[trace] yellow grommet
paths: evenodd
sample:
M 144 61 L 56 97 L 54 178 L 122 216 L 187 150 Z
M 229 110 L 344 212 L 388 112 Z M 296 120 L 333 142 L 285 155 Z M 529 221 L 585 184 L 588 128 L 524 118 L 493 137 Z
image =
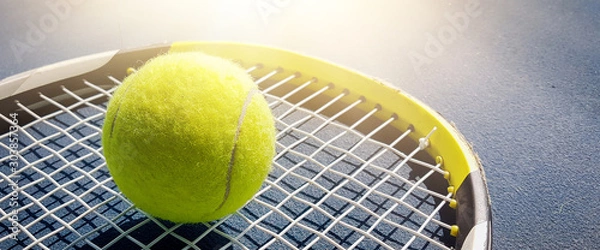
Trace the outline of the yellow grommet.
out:
M 443 160 L 442 156 L 436 156 L 436 160 L 435 158 L 437 164 L 443 165 Z
M 451 236 L 456 237 L 457 237 L 457 236 L 459 232 L 459 227 L 457 225 L 453 225 L 452 227 L 451 225 L 450 234 Z
M 445 170 L 443 176 L 446 180 L 450 180 L 450 172 L 446 171 Z
M 134 68 L 130 67 L 128 69 L 127 67 L 126 73 L 127 71 L 127 75 L 130 75 L 136 72 L 136 70 Z
M 454 186 L 448 186 L 447 190 L 449 194 L 450 193 L 454 194 L 455 189 Z
M 449 203 L 449 205 L 450 207 L 455 209 L 457 206 L 457 201 L 455 199 L 451 199 Z

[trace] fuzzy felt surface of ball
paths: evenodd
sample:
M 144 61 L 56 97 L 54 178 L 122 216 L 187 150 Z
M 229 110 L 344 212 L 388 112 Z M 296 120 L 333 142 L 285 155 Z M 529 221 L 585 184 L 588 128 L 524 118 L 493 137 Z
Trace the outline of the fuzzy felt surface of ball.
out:
M 108 168 L 115 182 L 124 195 L 142 210 L 155 217 L 179 223 L 195 223 L 215 220 L 234 212 L 243 206 L 260 188 L 268 174 L 275 151 L 275 127 L 273 117 L 265 99 L 249 75 L 239 66 L 227 60 L 197 52 L 184 52 L 161 55 L 153 58 L 133 74 L 129 75 L 117 89 L 109 102 L 102 132 L 102 145 Z

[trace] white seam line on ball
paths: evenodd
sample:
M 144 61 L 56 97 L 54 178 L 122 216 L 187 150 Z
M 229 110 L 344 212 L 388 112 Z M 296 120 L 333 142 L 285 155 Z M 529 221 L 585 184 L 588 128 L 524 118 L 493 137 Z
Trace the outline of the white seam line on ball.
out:
M 224 205 L 228 198 L 230 191 L 231 177 L 235 159 L 235 153 L 237 148 L 237 144 L 243 121 L 246 114 L 247 109 L 252 100 L 253 95 L 259 93 L 259 89 L 253 89 L 248 92 L 246 99 L 244 103 L 238 120 L 236 132 L 234 138 L 233 147 L 231 151 L 230 161 L 229 161 L 226 179 L 226 188 L 223 200 L 216 210 L 220 209 Z
M 129 84 L 125 89 L 122 95 L 123 97 L 120 99 L 112 121 L 111 126 L 109 137 L 110 138 L 112 138 L 113 132 L 118 114 L 119 114 L 120 108 L 122 104 L 129 89 L 133 84 Z M 113 97 L 114 99 L 114 94 Z

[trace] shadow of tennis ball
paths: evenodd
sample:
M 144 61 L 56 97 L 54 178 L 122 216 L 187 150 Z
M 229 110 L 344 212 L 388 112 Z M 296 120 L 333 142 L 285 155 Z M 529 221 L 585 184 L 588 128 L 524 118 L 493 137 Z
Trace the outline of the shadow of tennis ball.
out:
M 153 249 L 181 249 L 189 245 L 171 234 L 175 234 L 188 240 L 193 241 L 206 232 L 209 228 L 202 224 L 185 224 L 180 226 L 171 233 L 164 236 L 165 230 L 163 229 L 153 221 L 149 221 L 143 225 L 124 236 L 113 227 L 101 232 L 98 236 L 90 240 L 93 244 L 104 249 L 138 249 L 143 248 L 128 238 L 132 238 L 146 246 L 158 238 L 163 237 L 149 248 Z M 231 241 L 216 233 L 211 231 L 195 244 L 199 249 L 220 249 Z M 136 220 L 129 220 L 119 225 L 120 228 L 125 231 L 137 226 L 147 218 L 141 218 Z M 177 225 L 168 221 L 158 220 L 165 228 L 172 228 Z M 82 247 L 76 247 L 75 249 L 85 250 L 88 249 L 96 249 L 89 244 Z M 117 242 L 110 243 L 118 238 Z M 232 249 L 231 246 L 225 249 Z

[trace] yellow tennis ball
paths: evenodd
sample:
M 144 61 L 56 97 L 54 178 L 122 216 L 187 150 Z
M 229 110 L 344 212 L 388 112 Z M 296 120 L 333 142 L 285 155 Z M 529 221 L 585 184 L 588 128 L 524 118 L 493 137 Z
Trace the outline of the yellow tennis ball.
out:
M 121 192 L 139 208 L 153 216 L 175 222 L 192 223 L 215 220 L 234 212 L 244 205 L 258 190 L 269 172 L 272 159 L 275 153 L 275 133 L 274 120 L 267 103 L 248 74 L 240 67 L 230 61 L 196 52 L 164 54 L 150 60 L 136 72 L 126 78 L 109 102 L 102 132 L 103 151 L 110 173 Z

